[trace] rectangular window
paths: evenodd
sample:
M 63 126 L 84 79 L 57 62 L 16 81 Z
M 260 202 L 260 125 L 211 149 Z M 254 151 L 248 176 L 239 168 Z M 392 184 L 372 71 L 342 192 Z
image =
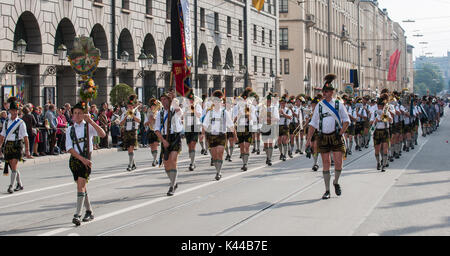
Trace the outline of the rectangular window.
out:
M 280 0 L 280 1 L 279 5 L 280 3 L 279 9 L 280 7 L 279 12 L 282 13 L 287 13 L 288 11 L 288 0 Z
M 152 15 L 152 1 L 154 0 L 146 0 L 146 14 L 151 15 Z
M 272 30 L 269 30 L 269 44 L 272 44 Z
M 255 25 L 253 25 L 253 40 L 256 41 L 257 39 L 257 26 Z
M 129 0 L 122 0 L 122 8 L 125 9 L 129 10 Z
M 102 0 L 94 0 L 94 2 L 101 3 L 102 3 Z
M 257 71 L 257 56 L 254 56 L 254 72 L 256 75 Z
M 273 59 L 270 59 L 270 74 L 274 73 L 273 72 Z
M 219 32 L 219 15 L 218 13 L 214 13 L 214 27 L 216 32 Z
M 166 0 L 166 19 L 169 20 L 171 19 L 171 2 L 170 0 Z
M 289 59 L 284 59 L 284 74 L 289 74 Z
M 204 8 L 200 8 L 200 26 L 201 28 L 205 28 L 205 10 Z
M 242 21 L 243 20 L 239 20 L 239 37 L 242 37 L 243 32 Z
M 262 72 L 264 75 L 265 71 L 265 58 L 262 58 Z
M 282 59 L 280 59 L 280 75 L 282 75 L 282 71 L 283 67 L 282 68 L 283 64 Z
M 280 49 L 288 49 L 288 28 L 280 28 Z
M 269 0 L 267 0 L 268 12 L 269 13 L 271 14 L 272 12 L 272 8 L 271 1 Z
M 231 17 L 228 16 L 227 19 L 227 34 L 230 34 L 231 36 Z
M 240 69 L 243 64 L 243 55 L 241 54 L 239 54 L 239 71 Z
M 262 37 L 262 44 L 266 43 L 265 42 L 265 30 L 266 29 L 262 28 L 262 35 L 261 33 Z

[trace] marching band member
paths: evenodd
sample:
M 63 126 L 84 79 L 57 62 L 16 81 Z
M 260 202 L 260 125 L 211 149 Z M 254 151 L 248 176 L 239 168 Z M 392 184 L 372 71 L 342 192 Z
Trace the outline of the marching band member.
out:
M 185 136 L 188 147 L 189 156 L 191 161 L 189 166 L 189 170 L 192 171 L 195 169 L 195 148 L 198 141 L 198 136 L 201 131 L 201 124 L 200 119 L 202 115 L 202 109 L 200 99 L 196 99 L 191 90 L 187 96 L 188 102 L 185 106 L 184 112 L 185 114 L 184 118 Z
M 26 125 L 24 121 L 18 116 L 20 110 L 20 106 L 18 102 L 16 102 L 16 97 L 10 97 L 7 101 L 9 104 L 9 117 L 4 121 L 0 137 L 0 146 L 3 152 L 5 161 L 4 175 L 8 175 L 9 166 L 12 171 L 11 178 L 11 182 L 8 188 L 7 192 L 11 194 L 15 191 L 19 191 L 24 189 L 23 184 L 20 178 L 21 174 L 17 168 L 19 161 L 23 161 L 23 150 L 22 141 L 25 145 L 25 153 L 27 158 L 31 158 L 29 147 L 29 143 Z M 17 185 L 14 189 L 14 184 L 17 180 Z
M 265 102 L 261 103 L 260 111 L 261 109 L 259 122 L 261 123 L 261 133 L 264 145 L 264 150 L 266 153 L 266 164 L 272 167 L 272 158 L 274 141 L 278 135 L 278 128 L 279 112 L 276 99 L 273 98 L 273 95 L 270 91 L 266 98 Z
M 151 98 L 149 101 L 149 105 L 150 105 L 145 118 L 145 125 L 148 129 L 148 139 L 151 150 L 151 153 L 153 157 L 152 166 L 154 167 L 158 164 L 157 155 L 158 150 L 157 149 L 159 145 L 159 139 L 155 132 L 154 128 L 156 119 L 156 115 L 159 110 L 161 109 L 162 105 L 162 103 L 155 98 Z
M 82 221 L 86 222 L 94 219 L 92 208 L 89 200 L 86 186 L 88 182 L 92 167 L 92 161 L 90 155 L 93 150 L 93 142 L 94 136 L 105 137 L 106 135 L 105 131 L 91 119 L 90 115 L 85 112 L 87 109 L 87 104 L 84 102 L 80 102 L 71 108 L 72 114 L 73 125 L 68 127 L 66 135 L 66 149 L 71 155 L 69 161 L 69 166 L 74 179 L 77 184 L 77 201 L 76 212 L 72 221 L 78 227 L 81 223 L 81 213 L 83 205 L 87 209 Z
M 243 162 L 243 166 L 240 170 L 247 171 L 247 168 L 249 156 L 249 149 L 252 142 L 252 135 L 250 123 L 253 122 L 251 113 L 255 106 L 251 103 L 249 98 L 252 93 L 252 88 L 248 87 L 244 91 L 241 96 L 242 100 L 238 102 L 237 107 L 237 114 L 236 118 L 237 124 L 237 136 L 241 154 Z
M 375 129 L 373 136 L 374 145 L 375 149 L 375 155 L 377 162 L 377 170 L 384 172 L 387 166 L 388 158 L 388 148 L 390 135 L 389 134 L 389 124 L 392 118 L 389 112 L 388 107 L 386 107 L 386 99 L 387 95 L 384 97 L 380 97 L 377 102 L 377 110 L 373 112 L 371 116 L 370 123 Z M 383 151 L 382 154 L 382 162 L 380 162 L 380 158 L 379 156 L 381 147 Z
M 163 106 L 156 116 L 155 125 L 155 132 L 161 142 L 161 156 L 167 176 L 169 177 L 170 183 L 169 190 L 167 193 L 168 196 L 172 196 L 178 187 L 177 178 L 177 164 L 178 156 L 182 149 L 181 134 L 183 127 L 182 123 L 183 111 L 179 106 L 178 102 L 175 98 L 175 93 L 172 89 L 171 91 L 162 95 L 160 99 Z
M 203 126 L 206 132 L 209 133 L 209 145 L 211 149 L 211 154 L 213 159 L 213 163 L 216 169 L 216 175 L 215 179 L 218 181 L 222 178 L 221 170 L 223 163 L 223 155 L 226 142 L 226 133 L 228 128 L 234 132 L 234 125 L 232 120 L 230 114 L 223 105 L 222 98 L 223 94 L 220 90 L 216 90 L 213 94 L 212 104 L 211 106 L 212 110 L 208 111 L 203 122 Z
M 124 126 L 124 131 L 122 137 L 123 142 L 124 146 L 122 146 L 128 150 L 129 159 L 129 163 L 126 171 L 136 170 L 136 166 L 134 156 L 134 148 L 137 147 L 137 130 L 141 121 L 139 112 L 135 106 L 137 103 L 137 95 L 130 95 L 127 104 L 127 110 L 122 114 L 120 126 Z
M 335 162 L 335 178 L 333 182 L 336 195 L 341 196 L 341 188 L 338 182 L 342 169 L 343 154 L 345 153 L 345 148 L 343 135 L 346 131 L 350 122 L 350 119 L 344 105 L 339 101 L 333 98 L 334 88 L 331 83 L 337 76 L 333 74 L 329 74 L 324 77 L 325 83 L 322 89 L 324 95 L 324 99 L 316 107 L 310 123 L 308 134 L 307 146 L 311 146 L 311 141 L 313 134 L 317 129 L 319 133 L 318 138 L 318 143 L 319 151 L 321 154 L 323 165 L 323 173 L 326 191 L 322 197 L 322 199 L 330 199 L 330 178 L 331 180 L 330 169 L 331 162 L 330 159 L 330 153 L 332 152 L 334 156 L 333 158 Z
M 287 94 L 283 95 L 280 101 L 280 106 L 279 110 L 280 112 L 279 127 L 279 131 L 278 144 L 280 151 L 280 160 L 286 161 L 286 156 L 288 149 L 289 127 L 290 124 L 293 117 L 293 113 L 292 112 L 287 106 Z

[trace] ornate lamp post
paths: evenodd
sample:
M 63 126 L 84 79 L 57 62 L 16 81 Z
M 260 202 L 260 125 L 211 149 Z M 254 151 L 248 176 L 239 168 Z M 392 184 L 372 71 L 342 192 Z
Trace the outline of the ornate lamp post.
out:
M 63 44 L 59 45 L 59 46 L 57 50 L 58 56 L 59 61 L 61 62 L 61 66 L 63 66 L 65 59 L 66 61 L 67 55 L 67 47 Z
M 18 56 L 20 59 L 20 61 L 22 64 L 24 57 L 25 59 L 25 55 L 27 44 L 25 41 L 26 40 L 20 39 L 17 43 L 17 48 Z

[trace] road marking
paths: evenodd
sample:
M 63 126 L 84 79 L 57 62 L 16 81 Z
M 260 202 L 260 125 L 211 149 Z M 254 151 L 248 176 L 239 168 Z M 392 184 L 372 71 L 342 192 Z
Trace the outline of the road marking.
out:
M 67 235 L 69 236 L 81 236 L 77 233 L 71 233 L 69 234 Z
M 379 236 L 379 234 L 375 233 L 369 233 L 368 236 Z
M 119 210 L 97 217 L 93 220 L 83 225 L 87 225 L 109 218 L 131 211 L 153 204 L 162 201 L 194 191 L 217 183 L 219 181 L 212 181 L 193 187 L 192 187 L 177 193 L 169 198 L 169 196 L 153 199 L 146 202 L 142 203 Z M 248 170 L 245 172 L 241 172 L 222 178 L 221 181 L 223 181 L 237 177 L 246 174 L 254 172 L 266 166 L 267 165 L 264 165 Z M 72 227 L 70 228 L 60 228 L 55 230 L 40 234 L 37 236 L 50 236 L 65 232 L 76 227 Z M 275 164 L 285 161 L 279 160 L 272 163 Z M 293 159 L 300 157 L 299 155 L 295 155 Z

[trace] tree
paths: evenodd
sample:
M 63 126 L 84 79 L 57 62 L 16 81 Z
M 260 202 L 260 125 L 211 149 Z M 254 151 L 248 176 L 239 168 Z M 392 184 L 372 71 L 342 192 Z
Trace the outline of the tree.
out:
M 441 72 L 438 66 L 432 65 L 434 64 L 424 63 L 415 73 L 414 78 L 414 82 L 418 87 L 420 89 L 424 84 L 425 88 L 425 94 L 421 94 L 418 90 L 417 92 L 422 95 L 426 94 L 426 91 L 428 88 L 430 90 L 430 94 L 433 95 L 438 93 L 442 91 L 444 87 L 444 80 L 442 76 Z M 415 85 L 415 89 L 416 91 L 416 87 Z
M 120 105 L 124 106 L 127 101 L 129 96 L 133 94 L 134 94 L 134 92 L 133 88 L 124 83 L 120 83 L 113 87 L 110 93 L 111 103 L 114 105 Z

